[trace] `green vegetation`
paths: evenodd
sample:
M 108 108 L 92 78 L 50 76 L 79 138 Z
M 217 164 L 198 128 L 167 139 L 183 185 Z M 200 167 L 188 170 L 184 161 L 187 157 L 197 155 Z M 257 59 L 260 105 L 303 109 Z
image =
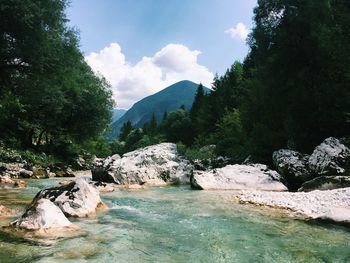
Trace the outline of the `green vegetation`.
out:
M 243 63 L 235 62 L 223 76 L 215 78 L 212 92 L 205 94 L 199 86 L 191 111 L 187 112 L 181 109 L 169 113 L 160 124 L 158 130 L 160 140 L 177 142 L 181 152 L 191 158 L 202 157 L 198 149 L 205 145 L 216 144 L 215 154 L 227 156 L 234 162 L 240 162 L 250 155 L 253 161 L 270 163 L 273 150 L 288 148 L 303 152 L 309 152 L 325 138 L 330 136 L 348 137 L 350 129 L 350 90 L 348 86 L 350 82 L 350 50 L 348 46 L 350 42 L 350 1 L 310 0 L 300 1 L 278 0 L 259 0 L 254 12 L 255 27 L 249 37 L 250 52 Z
M 68 0 L 7 0 L 0 3 L 0 99 L 0 140 L 10 147 L 24 150 L 31 149 L 31 152 L 45 152 L 65 159 L 69 159 L 84 152 L 83 149 L 89 149 L 93 153 L 99 150 L 92 147 L 99 138 L 110 122 L 113 103 L 108 83 L 103 79 L 95 75 L 86 63 L 82 54 L 79 49 L 79 36 L 75 30 L 67 26 L 67 19 L 64 13 Z
M 303 152 L 309 152 L 327 136 L 348 137 L 350 129 L 350 56 L 350 5 L 349 1 L 321 0 L 259 0 L 254 12 L 255 25 L 248 39 L 250 51 L 243 63 L 237 62 L 222 76 L 215 77 L 211 93 L 207 93 L 203 85 L 199 85 L 195 95 L 193 83 L 186 81 L 178 83 L 134 105 L 138 110 L 130 111 L 115 124 L 111 126 L 112 133 L 121 130 L 119 138 L 106 143 L 102 136 L 107 130 L 110 121 L 113 104 L 108 83 L 94 74 L 86 63 L 78 47 L 78 33 L 67 26 L 64 11 L 67 5 L 67 0 L 30 1 L 26 0 L 8 0 L 0 4 L 0 29 L 2 33 L 0 49 L 0 139 L 6 145 L 18 149 L 24 154 L 30 148 L 30 154 L 42 153 L 66 159 L 73 159 L 79 154 L 105 156 L 115 153 L 124 153 L 141 147 L 166 141 L 178 143 L 179 151 L 190 159 L 200 159 L 223 155 L 235 162 L 242 162 L 248 155 L 255 161 L 270 163 L 272 152 L 277 149 L 288 148 Z M 211 153 L 203 153 L 198 149 L 215 143 L 216 147 Z M 131 114 L 140 121 L 133 127 L 132 122 L 122 121 Z M 184 94 L 183 89 L 192 89 L 192 94 Z M 192 108 L 187 104 L 194 99 Z M 148 112 L 140 118 L 140 113 Z M 182 101 L 176 98 L 184 96 Z

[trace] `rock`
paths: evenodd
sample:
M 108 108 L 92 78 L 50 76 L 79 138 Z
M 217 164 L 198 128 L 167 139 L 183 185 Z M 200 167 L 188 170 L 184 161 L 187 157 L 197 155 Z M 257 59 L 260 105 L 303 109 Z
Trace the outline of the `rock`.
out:
M 60 228 L 71 227 L 72 223 L 67 219 L 59 207 L 57 207 L 54 203 L 47 199 L 41 199 L 36 202 L 32 203 L 22 216 L 15 221 L 10 224 L 16 227 L 30 230 L 34 230 L 52 228 Z
M 328 220 L 343 223 L 350 223 L 350 188 L 321 191 L 318 190 L 306 193 L 302 192 L 293 193 L 289 192 L 271 192 L 249 191 L 245 191 L 239 194 L 237 197 L 240 203 L 248 203 L 263 206 L 285 209 L 293 212 L 291 215 L 296 216 L 301 216 L 304 218 Z
M 102 163 L 92 169 L 92 179 L 95 181 L 100 181 L 119 184 L 125 184 L 164 183 L 189 183 L 190 179 L 190 175 L 193 168 L 189 162 L 181 158 L 177 151 L 175 143 L 163 143 L 157 145 L 149 146 L 126 154 L 121 158 L 115 157 L 105 159 Z
M 330 190 L 340 188 L 345 188 L 350 187 L 350 177 L 348 176 L 322 176 L 313 179 L 304 183 L 298 190 L 298 192 L 308 192 L 316 190 Z
M 32 177 L 34 173 L 31 171 L 25 169 L 21 169 L 19 172 L 19 177 L 24 178 L 30 178 Z
M 115 189 L 113 185 L 111 184 L 106 183 L 99 181 L 92 181 L 88 183 L 92 185 L 100 192 L 113 192 Z
M 288 183 L 288 185 L 292 190 L 296 190 L 303 183 L 313 178 L 312 174 L 308 171 L 308 162 L 309 156 L 295 151 L 284 149 L 273 152 L 273 162 L 277 170 L 285 179 Z
M 0 205 L 0 217 L 7 217 L 12 216 L 14 215 L 14 211 L 2 205 Z
M 271 191 L 286 191 L 287 187 L 280 181 L 280 175 L 275 171 L 269 170 L 266 165 L 258 164 L 253 165 L 228 165 L 224 167 L 205 172 L 194 172 L 191 181 L 191 188 L 203 190 L 236 190 L 249 189 Z
M 2 174 L 6 174 L 10 176 L 12 178 L 17 178 L 22 176 L 26 178 L 28 178 L 32 176 L 33 174 L 32 172 L 25 169 L 24 170 L 25 164 L 26 163 L 0 163 L 0 175 Z
M 12 179 L 11 178 L 9 174 L 4 174 L 0 176 L 0 183 L 3 184 L 15 184 L 15 181 Z
M 231 160 L 228 158 L 220 156 L 218 156 L 218 157 L 210 159 L 204 159 L 202 160 L 196 159 L 192 161 L 194 168 L 194 170 L 205 171 L 217 168 L 221 168 L 229 164 Z
M 67 185 L 72 183 L 73 182 L 75 181 L 71 180 L 66 180 L 68 179 L 61 181 L 58 183 L 61 185 Z
M 33 175 L 34 177 L 39 178 L 45 178 L 46 176 L 46 172 L 44 168 L 40 166 L 34 166 L 32 167 Z
M 68 169 L 63 169 L 56 171 L 56 177 L 75 177 L 75 175 L 72 169 L 70 168 L 66 168 Z
M 126 185 L 125 188 L 129 190 L 139 190 L 144 188 L 144 187 L 138 184 L 129 184 L 131 185 Z
M 21 188 L 25 188 L 27 185 L 25 181 L 23 180 L 15 180 L 14 185 L 14 187 Z
M 326 139 L 318 146 L 315 149 L 311 155 L 308 162 L 309 168 L 311 172 L 319 176 L 337 175 L 341 175 L 350 174 L 349 167 L 350 169 L 350 149 L 339 141 L 338 139 L 331 137 Z
M 95 214 L 97 206 L 102 202 L 99 195 L 99 191 L 95 188 L 87 183 L 83 178 L 78 178 L 76 181 L 66 185 L 50 188 L 42 190 L 38 193 L 34 199 L 34 203 L 41 199 L 48 199 L 53 202 L 62 210 L 64 214 L 68 216 L 79 217 L 83 217 Z

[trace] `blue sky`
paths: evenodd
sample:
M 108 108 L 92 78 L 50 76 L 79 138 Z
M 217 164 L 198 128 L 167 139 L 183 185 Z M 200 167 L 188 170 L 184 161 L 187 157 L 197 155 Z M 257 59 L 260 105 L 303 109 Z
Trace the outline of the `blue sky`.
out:
M 256 0 L 103 0 L 73 0 L 67 14 L 71 25 L 76 27 L 80 30 L 81 40 L 81 49 L 85 55 L 88 63 L 97 72 L 105 76 L 111 83 L 115 98 L 119 107 L 128 108 L 139 99 L 155 92 L 174 82 L 184 78 L 210 85 L 210 80 L 215 73 L 221 74 L 236 60 L 243 60 L 248 51 L 248 47 L 245 43 L 245 34 L 252 26 L 253 9 L 256 4 Z

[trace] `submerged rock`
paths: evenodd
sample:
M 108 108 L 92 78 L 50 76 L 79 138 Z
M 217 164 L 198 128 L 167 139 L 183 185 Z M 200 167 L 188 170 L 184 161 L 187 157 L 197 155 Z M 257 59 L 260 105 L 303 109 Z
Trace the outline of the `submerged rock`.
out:
M 6 207 L 2 205 L 0 205 L 0 217 L 6 217 L 13 216 L 14 212 L 13 210 Z
M 350 166 L 350 149 L 339 141 L 338 139 L 331 137 L 324 140 L 320 145 L 315 148 L 308 161 L 309 168 L 311 172 L 319 176 L 336 175 L 348 174 Z
M 350 177 L 348 176 L 322 176 L 313 179 L 304 183 L 298 190 L 300 192 L 305 191 L 303 192 L 307 192 L 315 190 L 330 190 L 339 188 L 343 188 L 350 187 Z
M 127 153 L 121 158 L 114 156 L 110 157 L 99 163 L 96 167 L 92 169 L 92 179 L 95 181 L 100 181 L 119 184 L 143 184 L 147 183 L 154 184 L 163 184 L 164 182 L 168 184 L 179 183 L 189 183 L 190 179 L 190 175 L 193 169 L 192 165 L 188 161 L 181 158 L 177 151 L 175 143 L 162 143 L 161 144 L 150 146 Z
M 308 162 L 309 156 L 298 152 L 286 149 L 281 149 L 273 153 L 273 162 L 277 170 L 285 179 L 288 183 L 288 185 L 292 190 L 296 190 L 301 184 L 313 178 L 312 174 L 308 171 Z
M 249 189 L 271 191 L 287 191 L 287 188 L 281 181 L 280 175 L 276 171 L 270 170 L 265 165 L 259 164 L 253 165 L 228 165 L 224 167 L 205 172 L 195 171 L 191 179 L 191 185 L 193 189 L 208 190 L 236 190 Z
M 294 212 L 293 215 L 298 214 L 305 218 L 316 219 L 320 219 L 343 223 L 350 223 L 350 188 L 343 188 L 334 190 L 320 191 L 318 190 L 306 193 L 302 192 L 293 193 L 289 192 L 271 192 L 249 191 L 245 191 L 237 196 L 240 203 L 248 203 L 263 206 L 267 206 L 277 208 L 286 209 Z
M 113 192 L 115 189 L 113 185 L 111 184 L 106 183 L 99 181 L 92 181 L 88 183 L 92 185 L 100 192 Z
M 101 205 L 102 202 L 100 198 L 99 191 L 94 187 L 90 185 L 82 178 L 78 178 L 77 180 L 66 185 L 50 188 L 42 190 L 38 193 L 34 199 L 33 203 L 35 203 L 42 199 L 47 199 L 51 201 L 61 209 L 65 215 L 69 216 L 78 217 L 83 217 L 88 216 L 95 213 L 97 208 Z

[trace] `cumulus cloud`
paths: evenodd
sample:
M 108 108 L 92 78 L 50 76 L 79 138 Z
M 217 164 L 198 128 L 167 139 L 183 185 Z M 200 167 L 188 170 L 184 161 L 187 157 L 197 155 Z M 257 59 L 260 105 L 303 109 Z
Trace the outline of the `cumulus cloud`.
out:
M 213 75 L 206 67 L 199 65 L 197 59 L 201 52 L 196 50 L 191 50 L 186 46 L 178 44 L 169 44 L 150 57 L 144 57 L 134 65 L 128 63 L 121 49 L 120 45 L 116 43 L 112 43 L 97 53 L 93 52 L 84 58 L 95 72 L 102 75 L 111 83 L 114 97 L 119 108 L 130 108 L 132 104 L 146 96 L 153 94 L 170 85 L 182 80 L 190 80 L 197 83 L 200 82 L 209 87 L 213 79 Z
M 234 26 L 225 31 L 225 33 L 230 34 L 232 38 L 238 38 L 244 41 L 245 41 L 250 31 L 246 26 L 246 25 L 241 22 L 240 22 L 235 25 L 237 26 Z

